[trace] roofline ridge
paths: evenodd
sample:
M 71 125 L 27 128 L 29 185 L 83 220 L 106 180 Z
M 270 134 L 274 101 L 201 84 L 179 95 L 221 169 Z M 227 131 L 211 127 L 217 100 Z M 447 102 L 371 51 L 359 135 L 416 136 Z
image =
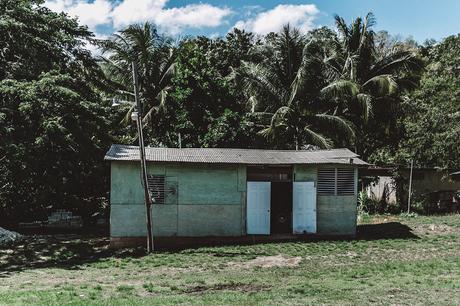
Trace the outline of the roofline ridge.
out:
M 196 147 L 187 147 L 183 148 L 171 147 L 158 147 L 146 146 L 145 149 L 175 149 L 184 150 L 188 149 L 188 150 L 192 149 L 199 150 L 203 149 L 206 150 L 234 150 L 257 151 L 261 151 L 284 152 L 306 152 L 310 153 L 310 152 L 333 151 L 341 151 L 346 150 L 356 154 L 356 153 L 351 150 L 347 148 L 335 148 L 327 149 L 311 150 L 307 150 L 279 149 L 268 149 L 246 148 L 226 148 L 220 147 L 216 148 Z M 136 148 L 140 147 L 136 145 L 118 144 L 112 144 L 111 147 L 115 146 L 118 147 L 124 147 Z

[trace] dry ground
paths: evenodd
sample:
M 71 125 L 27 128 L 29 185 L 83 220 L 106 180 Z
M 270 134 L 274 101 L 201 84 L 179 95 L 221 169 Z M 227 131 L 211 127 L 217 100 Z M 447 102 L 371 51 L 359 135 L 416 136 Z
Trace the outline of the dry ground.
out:
M 0 304 L 95 305 L 158 304 L 329 304 L 353 305 L 360 304 L 431 304 L 460 305 L 460 215 L 421 217 L 378 216 L 365 218 L 359 229 L 358 239 L 350 241 L 288 242 L 196 248 L 177 251 L 164 251 L 145 257 L 141 249 L 114 251 L 107 249 L 107 238 L 87 235 L 59 235 L 30 237 L 20 244 L 13 247 L 0 249 Z

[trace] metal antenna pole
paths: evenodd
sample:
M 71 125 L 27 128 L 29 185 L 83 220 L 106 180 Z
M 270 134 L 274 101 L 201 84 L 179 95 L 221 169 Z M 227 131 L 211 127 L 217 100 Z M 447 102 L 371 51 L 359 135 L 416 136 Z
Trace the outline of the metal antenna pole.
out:
M 139 97 L 138 74 L 136 61 L 133 61 L 132 64 L 134 87 L 135 101 L 138 114 L 137 126 L 139 138 L 139 145 L 141 166 L 142 178 L 144 193 L 144 197 L 146 209 L 147 236 L 147 253 L 151 253 L 154 249 L 153 242 L 152 228 L 151 205 L 151 199 L 150 194 L 148 188 L 147 165 L 146 161 L 143 134 L 142 120 L 143 116 L 142 111 L 142 106 Z

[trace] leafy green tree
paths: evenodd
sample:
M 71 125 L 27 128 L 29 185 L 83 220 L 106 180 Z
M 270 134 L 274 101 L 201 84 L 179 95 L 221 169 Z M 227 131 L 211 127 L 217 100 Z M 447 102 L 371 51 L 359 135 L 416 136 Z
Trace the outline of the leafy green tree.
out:
M 394 159 L 397 163 L 408 164 L 410 160 L 414 159 L 415 165 L 421 167 L 437 167 L 445 169 L 457 169 L 460 165 L 460 41 L 460 35 L 448 37 L 438 44 L 432 44 L 422 48 L 422 52 L 428 65 L 422 77 L 420 87 L 412 93 L 405 106 L 406 114 L 404 120 L 405 136 L 401 142 L 398 153 Z
M 215 59 L 225 57 L 222 53 L 227 51 L 220 40 L 215 41 L 204 37 L 185 40 L 180 46 L 176 63 L 176 73 L 173 79 L 173 86 L 174 90 L 171 94 L 171 99 L 168 103 L 168 113 L 176 115 L 172 118 L 173 125 L 169 128 L 170 134 L 175 134 L 177 140 L 180 132 L 183 146 L 192 147 L 227 145 L 231 145 L 230 139 L 222 140 L 216 137 L 220 135 L 224 137 L 233 133 L 239 134 L 239 131 L 230 131 L 224 134 L 216 133 L 210 128 L 219 124 L 215 121 L 225 122 L 228 118 L 220 118 L 225 112 L 240 113 L 238 105 L 235 101 L 234 92 L 226 79 L 221 73 L 230 69 Z M 232 125 L 232 127 L 239 128 L 239 126 Z M 213 136 L 206 136 L 209 132 Z
M 77 210 L 87 216 L 97 211 L 101 202 L 99 198 L 104 196 L 107 190 L 106 169 L 103 162 L 104 154 L 110 142 L 104 108 L 99 92 L 105 85 L 103 74 L 98 65 L 84 47 L 85 42 L 94 39 L 87 29 L 65 15 L 54 13 L 42 6 L 42 1 L 0 0 L 0 55 L 0 173 L 0 214 L 3 223 L 18 220 L 30 220 L 44 217 L 49 209 L 62 208 Z

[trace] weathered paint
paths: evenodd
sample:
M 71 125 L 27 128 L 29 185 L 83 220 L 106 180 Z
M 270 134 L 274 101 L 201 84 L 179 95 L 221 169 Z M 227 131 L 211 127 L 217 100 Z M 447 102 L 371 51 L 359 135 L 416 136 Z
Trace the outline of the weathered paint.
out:
M 315 186 L 316 186 L 317 176 L 317 167 L 312 165 L 295 165 L 293 170 L 294 176 L 294 180 L 297 181 L 303 181 L 308 182 L 306 181 L 311 181 L 315 182 Z
M 165 204 L 158 204 L 152 206 L 153 230 L 155 236 L 233 236 L 246 235 L 246 165 L 207 165 L 154 163 L 149 165 L 149 174 L 166 175 L 166 193 Z M 111 162 L 111 237 L 138 237 L 145 236 L 145 209 L 142 189 L 140 181 L 139 164 L 135 162 Z M 342 235 L 354 235 L 356 231 L 356 196 L 317 196 L 317 232 L 321 234 Z M 312 165 L 297 165 L 293 168 L 295 181 L 307 181 L 317 183 L 317 167 Z M 357 177 L 355 172 L 355 189 Z
M 186 237 L 187 236 L 237 236 L 241 235 L 241 210 L 239 205 L 208 205 L 210 204 L 202 205 L 194 204 L 196 205 L 179 205 L 178 210 L 178 235 Z
M 111 184 L 110 201 L 112 205 L 117 205 L 121 204 L 126 205 L 139 204 L 139 205 L 144 203 L 144 195 L 141 186 L 139 164 L 132 162 L 111 162 Z
M 152 205 L 153 233 L 157 236 L 237 236 L 242 235 L 244 217 L 242 213 L 243 200 L 246 188 L 242 183 L 246 181 L 246 170 L 245 166 L 217 165 L 198 165 L 150 164 L 148 170 L 150 174 L 166 175 L 166 187 L 165 204 Z M 145 236 L 145 207 L 139 173 L 139 165 L 134 162 L 112 162 L 111 189 L 111 237 L 126 237 Z
M 354 235 L 356 232 L 356 196 L 317 196 L 317 234 L 343 235 Z
M 325 235 L 356 235 L 357 204 L 357 171 L 356 169 L 354 178 L 355 184 L 355 195 L 351 196 L 331 196 L 317 195 L 317 233 Z M 295 181 L 310 181 L 317 182 L 317 167 L 309 165 L 296 165 L 294 168 L 294 175 Z
M 110 223 L 110 227 L 111 237 L 138 237 L 146 235 L 146 223 L 145 206 L 136 204 L 117 204 L 111 203 Z

